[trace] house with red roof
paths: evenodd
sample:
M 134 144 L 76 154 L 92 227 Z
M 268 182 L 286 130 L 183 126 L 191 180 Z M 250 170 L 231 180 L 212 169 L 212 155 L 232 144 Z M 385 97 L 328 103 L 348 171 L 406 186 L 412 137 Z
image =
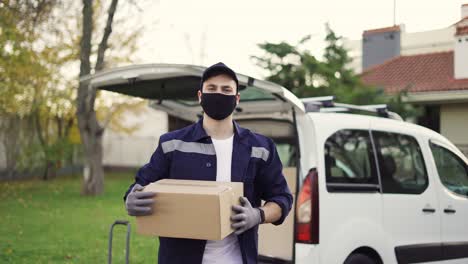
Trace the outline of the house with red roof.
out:
M 408 95 L 406 101 L 421 106 L 424 114 L 415 121 L 444 135 L 453 142 L 468 156 L 468 4 L 464 4 L 461 9 L 462 13 L 461 20 L 447 28 L 445 32 L 452 32 L 451 36 L 452 40 L 449 46 L 447 42 L 442 45 L 440 39 L 434 38 L 434 48 L 430 49 L 430 44 L 418 51 L 414 48 L 409 52 L 402 52 L 401 40 L 402 34 L 400 26 L 364 31 L 362 42 L 362 70 L 361 77 L 364 83 L 382 88 L 389 94 L 393 94 L 406 90 Z M 408 45 L 404 48 L 408 51 Z

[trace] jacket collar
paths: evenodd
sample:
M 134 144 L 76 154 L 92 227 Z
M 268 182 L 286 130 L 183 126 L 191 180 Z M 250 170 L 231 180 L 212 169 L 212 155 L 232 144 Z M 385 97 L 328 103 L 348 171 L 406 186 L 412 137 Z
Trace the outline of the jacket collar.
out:
M 195 124 L 192 135 L 193 135 L 193 140 L 196 141 L 209 137 L 203 127 L 203 117 L 201 117 Z M 241 140 L 245 139 L 248 131 L 247 129 L 240 127 L 240 126 L 237 122 L 233 120 L 233 124 L 235 137 Z

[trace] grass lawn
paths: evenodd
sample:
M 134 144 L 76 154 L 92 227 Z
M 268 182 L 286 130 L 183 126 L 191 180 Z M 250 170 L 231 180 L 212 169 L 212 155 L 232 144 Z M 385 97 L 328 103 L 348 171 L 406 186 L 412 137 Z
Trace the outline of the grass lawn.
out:
M 127 215 L 123 203 L 123 194 L 134 179 L 132 173 L 120 174 L 106 174 L 105 183 L 105 192 L 102 196 L 94 197 L 84 197 L 80 195 L 81 179 L 77 176 L 57 179 L 46 181 L 36 180 L 5 182 L 0 182 L 0 263 L 107 263 L 107 257 L 109 230 L 111 224 L 117 219 L 130 220 L 132 229 L 130 248 L 130 263 L 157 263 L 158 239 L 135 234 L 135 223 L 134 218 Z M 125 238 L 126 230 L 124 226 L 118 225 L 114 229 L 113 263 L 125 263 Z

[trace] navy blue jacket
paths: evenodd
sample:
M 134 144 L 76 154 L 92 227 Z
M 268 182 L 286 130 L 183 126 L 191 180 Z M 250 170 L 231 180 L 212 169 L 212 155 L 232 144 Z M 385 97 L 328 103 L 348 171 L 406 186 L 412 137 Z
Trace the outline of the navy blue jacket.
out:
M 255 208 L 261 206 L 261 200 L 278 203 L 282 210 L 281 218 L 273 224 L 278 225 L 282 223 L 290 211 L 293 202 L 293 198 L 282 173 L 282 165 L 275 146 L 271 139 L 240 127 L 234 120 L 234 135 L 231 174 L 231 182 L 244 182 L 244 194 Z M 139 169 L 135 177 L 135 181 L 129 188 L 125 194 L 124 201 L 134 184 L 138 183 L 143 186 L 164 178 L 216 181 L 216 157 L 215 150 L 210 137 L 203 128 L 203 118 L 196 123 L 178 130 L 167 133 L 161 136 L 157 148 L 151 157 L 150 161 Z M 160 244 L 158 259 L 158 264 L 201 263 L 204 251 L 206 240 L 184 239 L 163 237 L 159 237 Z M 244 264 L 257 263 L 258 249 L 258 225 L 238 236 L 239 243 Z

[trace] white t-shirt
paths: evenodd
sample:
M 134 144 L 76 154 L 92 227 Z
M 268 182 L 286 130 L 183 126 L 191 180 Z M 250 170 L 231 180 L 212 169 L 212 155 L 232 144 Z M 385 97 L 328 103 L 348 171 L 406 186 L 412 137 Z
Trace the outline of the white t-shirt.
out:
M 208 240 L 205 249 L 202 264 L 242 264 L 242 257 L 237 235 L 233 233 L 223 239 L 224 240 L 214 241 Z M 213 144 L 215 148 L 217 160 L 217 168 L 216 181 L 227 182 L 231 182 L 231 168 L 233 144 L 233 135 L 229 139 L 217 140 L 212 138 Z

